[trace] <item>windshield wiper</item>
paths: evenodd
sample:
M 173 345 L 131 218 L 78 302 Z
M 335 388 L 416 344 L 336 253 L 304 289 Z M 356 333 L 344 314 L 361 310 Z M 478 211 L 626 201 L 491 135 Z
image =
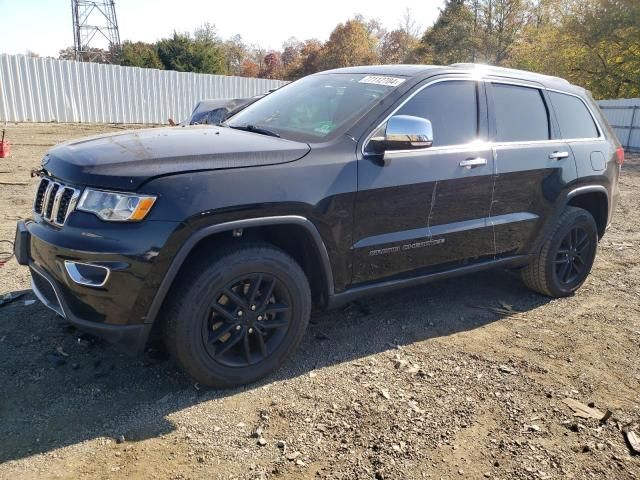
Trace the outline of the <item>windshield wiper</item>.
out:
M 249 124 L 242 126 L 234 126 L 228 125 L 230 128 L 235 129 L 252 132 L 256 133 L 276 137 L 280 139 L 281 135 L 271 130 L 266 129 Z

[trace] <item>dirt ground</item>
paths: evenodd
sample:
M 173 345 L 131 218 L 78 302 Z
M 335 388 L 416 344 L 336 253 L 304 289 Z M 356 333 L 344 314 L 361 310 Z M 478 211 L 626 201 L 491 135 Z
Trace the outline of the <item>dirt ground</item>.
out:
M 621 428 L 640 422 L 640 156 L 627 159 L 619 185 L 623 194 L 613 225 L 602 241 L 594 270 L 583 288 L 573 297 L 554 301 L 530 292 L 509 272 L 498 271 L 449 280 L 360 302 L 341 311 L 314 314 L 309 332 L 297 354 L 275 375 L 251 387 L 220 391 L 204 389 L 194 384 L 159 350 L 142 357 L 129 357 L 111 346 L 80 334 L 37 302 L 29 289 L 28 271 L 11 260 L 0 270 L 0 295 L 23 291 L 25 296 L 0 309 L 0 478 L 90 478 L 359 479 L 478 478 L 507 479 L 640 479 L 640 457 L 631 455 Z M 13 142 L 13 157 L 0 160 L 0 182 L 26 182 L 22 185 L 0 185 L 0 239 L 12 240 L 17 219 L 29 217 L 36 181 L 28 176 L 48 148 L 59 141 L 117 129 L 113 126 L 10 124 L 7 137 Z M 570 397 L 614 414 L 606 423 L 574 417 L 564 400 Z

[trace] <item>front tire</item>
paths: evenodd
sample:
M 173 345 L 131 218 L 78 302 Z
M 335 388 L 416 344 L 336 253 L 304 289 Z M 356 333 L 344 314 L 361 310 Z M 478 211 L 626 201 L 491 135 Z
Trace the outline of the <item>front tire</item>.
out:
M 597 226 L 593 217 L 588 211 L 575 207 L 567 207 L 545 240 L 541 250 L 535 260 L 521 271 L 523 281 L 529 288 L 539 293 L 552 297 L 564 297 L 572 294 L 581 287 L 591 270 L 597 250 L 598 236 Z
M 311 294 L 307 278 L 298 263 L 284 252 L 268 244 L 252 244 L 233 247 L 190 266 L 180 276 L 168 299 L 165 315 L 165 343 L 180 366 L 200 384 L 215 387 L 230 387 L 254 382 L 278 368 L 296 348 L 304 336 L 309 321 L 311 306 Z

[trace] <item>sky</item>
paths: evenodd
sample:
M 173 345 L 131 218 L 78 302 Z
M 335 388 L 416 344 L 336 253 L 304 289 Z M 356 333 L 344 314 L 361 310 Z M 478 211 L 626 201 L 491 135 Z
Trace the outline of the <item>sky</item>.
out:
M 359 12 L 367 18 L 376 18 L 388 29 L 396 28 L 401 22 L 407 7 L 418 24 L 424 29 L 435 21 L 444 0 L 395 0 L 391 2 L 378 0 L 327 0 L 323 1 L 291 0 L 115 0 L 116 11 L 122 40 L 153 42 L 169 35 L 175 30 L 179 32 L 191 32 L 206 21 L 215 24 L 219 36 L 224 39 L 239 33 L 247 44 L 257 44 L 267 49 L 279 49 L 284 41 L 293 36 L 299 39 L 316 38 L 322 41 L 326 40 L 337 23 L 343 22 Z M 71 0 L 0 0 L 0 53 L 23 54 L 28 50 L 43 56 L 58 56 L 59 50 L 73 45 Z

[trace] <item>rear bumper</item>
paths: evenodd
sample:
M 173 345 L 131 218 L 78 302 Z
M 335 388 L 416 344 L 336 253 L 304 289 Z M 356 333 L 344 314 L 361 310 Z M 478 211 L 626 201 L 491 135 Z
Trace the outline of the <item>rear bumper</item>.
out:
M 118 229 L 119 236 L 105 230 L 94 230 L 91 236 L 83 235 L 86 231 L 67 226 L 61 230 L 39 222 L 22 221 L 17 224 L 14 251 L 18 263 L 30 267 L 33 292 L 43 304 L 81 330 L 101 337 L 130 351 L 137 352 L 144 350 L 153 322 L 145 316 L 164 271 L 163 265 L 158 265 L 157 253 L 176 227 L 175 223 L 152 222 L 143 230 L 139 228 L 128 235 L 125 229 Z M 103 283 L 83 283 L 69 268 L 69 264 L 101 267 L 109 273 Z

